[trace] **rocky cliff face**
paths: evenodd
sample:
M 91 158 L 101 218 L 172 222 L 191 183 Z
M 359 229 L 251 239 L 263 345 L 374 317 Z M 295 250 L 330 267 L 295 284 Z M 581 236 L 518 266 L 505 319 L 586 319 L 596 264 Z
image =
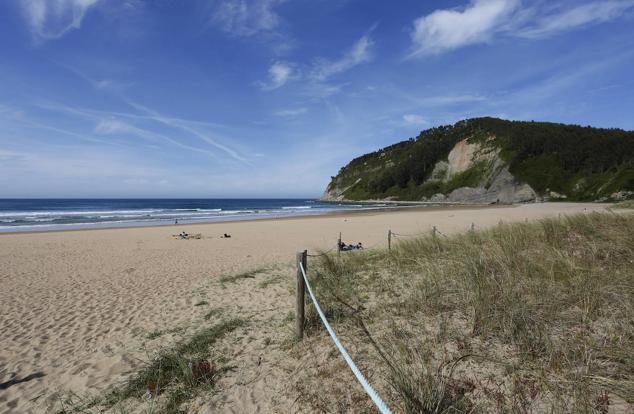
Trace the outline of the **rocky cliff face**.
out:
M 444 184 L 450 183 L 452 179 L 472 169 L 478 169 L 481 173 L 479 179 L 470 186 L 457 187 L 447 194 L 438 193 L 428 198 L 423 196 L 422 201 L 461 203 L 512 203 L 533 202 L 538 198 L 536 193 L 528 184 L 520 182 L 509 171 L 508 165 L 499 157 L 500 149 L 476 143 L 469 143 L 466 138 L 456 144 L 449 154 L 446 161 L 439 161 L 435 166 L 431 177 L 428 182 L 438 181 Z
M 359 183 L 361 179 L 357 179 L 354 183 L 348 186 L 339 187 L 335 183 L 331 182 L 320 198 L 320 201 L 332 202 L 341 201 L 346 201 L 344 194 L 350 188 Z

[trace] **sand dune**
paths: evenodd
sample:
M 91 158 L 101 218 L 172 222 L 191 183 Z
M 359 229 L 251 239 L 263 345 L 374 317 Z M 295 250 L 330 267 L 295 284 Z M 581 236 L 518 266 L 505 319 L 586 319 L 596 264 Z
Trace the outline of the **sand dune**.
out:
M 414 209 L 403 211 L 196 225 L 184 226 L 0 235 L 0 413 L 45 413 L 57 406 L 60 396 L 73 392 L 80 394 L 100 392 L 125 378 L 126 374 L 152 351 L 175 340 L 179 335 L 167 334 L 156 340 L 148 339 L 148 333 L 158 330 L 165 332 L 181 327 L 195 327 L 210 307 L 223 309 L 228 314 L 248 317 L 251 322 L 239 339 L 226 340 L 222 345 L 233 357 L 238 368 L 223 379 L 212 401 L 196 401 L 192 406 L 193 412 L 287 412 L 296 410 L 285 390 L 285 379 L 294 369 L 281 345 L 289 335 L 282 326 L 285 317 L 292 308 L 294 298 L 289 290 L 294 276 L 291 264 L 296 251 L 306 248 L 313 250 L 332 248 L 340 231 L 347 242 L 361 241 L 367 246 L 385 246 L 388 227 L 398 233 L 426 232 L 434 225 L 444 233 L 468 230 L 472 222 L 479 227 L 494 225 L 501 220 L 510 221 L 604 209 L 602 204 L 547 203 L 511 207 L 429 210 Z M 259 278 L 228 284 L 219 283 L 220 276 L 269 265 Z M 202 240 L 174 240 L 169 235 L 183 231 L 203 234 Z M 278 277 L 281 281 L 257 289 L 257 284 L 267 277 Z M 233 234 L 231 239 L 219 238 L 224 233 Z M 202 301 L 210 302 L 205 306 L 195 306 Z

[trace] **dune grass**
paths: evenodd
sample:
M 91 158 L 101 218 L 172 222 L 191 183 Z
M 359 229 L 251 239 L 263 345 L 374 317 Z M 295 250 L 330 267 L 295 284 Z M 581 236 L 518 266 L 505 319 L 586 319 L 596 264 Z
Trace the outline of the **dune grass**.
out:
M 634 209 L 634 200 L 627 200 L 629 201 L 624 201 L 616 203 L 613 206 L 612 204 L 612 208 L 625 209 Z
M 592 213 L 530 223 L 502 224 L 491 229 L 447 237 L 425 236 L 398 244 L 390 251 L 368 251 L 313 260 L 309 277 L 323 309 L 353 356 L 395 411 L 411 413 L 532 412 L 623 412 L 634 409 L 634 215 Z M 320 411 L 371 411 L 371 404 L 350 375 L 345 381 L 327 381 L 330 374 L 348 372 L 335 352 L 317 368 L 309 369 L 295 381 L 303 402 Z M 312 307 L 308 305 L 307 340 L 324 341 L 323 346 L 331 346 Z
M 114 388 L 105 395 L 100 397 L 81 398 L 72 394 L 60 402 L 61 408 L 57 414 L 113 411 L 114 412 L 127 412 L 130 401 L 134 405 L 146 400 L 147 408 L 142 412 L 173 414 L 183 412 L 181 406 L 195 397 L 204 390 L 212 390 L 217 378 L 232 367 L 223 364 L 227 361 L 217 360 L 213 361 L 213 369 L 201 373 L 195 368 L 200 362 L 209 360 L 212 355 L 213 345 L 224 336 L 245 324 L 243 319 L 223 320 L 215 325 L 200 331 L 192 337 L 158 353 L 155 357 L 146 363 L 121 386 Z
M 221 284 L 230 283 L 235 283 L 240 281 L 244 279 L 253 279 L 259 274 L 264 272 L 268 269 L 263 267 L 261 268 L 257 268 L 247 271 L 231 275 L 225 275 L 220 277 L 219 281 Z

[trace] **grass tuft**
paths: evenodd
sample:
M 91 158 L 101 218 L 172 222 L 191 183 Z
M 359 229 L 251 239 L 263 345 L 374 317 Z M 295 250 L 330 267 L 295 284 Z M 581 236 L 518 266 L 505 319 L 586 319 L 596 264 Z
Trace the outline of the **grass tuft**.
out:
M 170 414 L 183 412 L 180 407 L 186 402 L 192 399 L 203 389 L 212 389 L 218 377 L 232 368 L 228 366 L 216 366 L 212 369 L 204 372 L 196 368 L 210 359 L 213 345 L 225 335 L 244 325 L 245 321 L 241 319 L 232 319 L 202 330 L 186 341 L 180 342 L 172 348 L 162 351 L 127 380 L 125 384 L 112 390 L 102 397 L 88 400 L 73 399 L 66 399 L 58 413 L 63 414 L 77 412 L 82 412 L 93 407 L 100 407 L 100 412 L 113 408 L 122 409 L 123 405 L 131 400 L 142 401 L 151 393 L 150 411 Z M 221 361 L 215 361 L 216 365 Z
M 221 276 L 219 280 L 221 284 L 228 283 L 235 283 L 241 280 L 246 279 L 253 279 L 259 274 L 264 272 L 267 268 L 257 268 L 251 270 L 240 273 L 233 275 L 227 275 Z
M 629 201 L 624 201 L 616 203 L 613 206 L 612 204 L 612 208 L 625 209 L 634 209 L 634 200 L 627 200 Z

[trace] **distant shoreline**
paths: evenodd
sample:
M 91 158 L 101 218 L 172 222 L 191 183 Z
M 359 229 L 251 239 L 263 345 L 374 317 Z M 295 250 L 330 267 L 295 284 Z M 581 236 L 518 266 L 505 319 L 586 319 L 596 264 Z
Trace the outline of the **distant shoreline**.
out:
M 487 206 L 496 205 L 496 203 L 467 203 L 453 202 L 411 201 L 389 200 L 347 200 L 335 201 L 320 199 L 318 201 L 325 204 L 345 204 L 349 205 L 360 204 L 368 204 L 366 205 L 378 204 L 407 205 L 434 206 Z M 528 204 L 526 203 L 516 203 L 519 204 Z M 514 205 L 512 204 L 504 204 L 507 205 Z

